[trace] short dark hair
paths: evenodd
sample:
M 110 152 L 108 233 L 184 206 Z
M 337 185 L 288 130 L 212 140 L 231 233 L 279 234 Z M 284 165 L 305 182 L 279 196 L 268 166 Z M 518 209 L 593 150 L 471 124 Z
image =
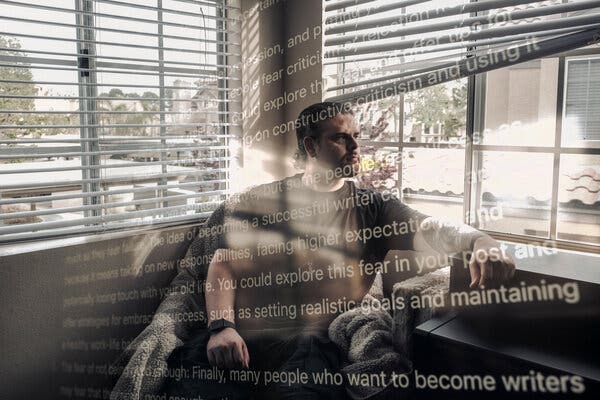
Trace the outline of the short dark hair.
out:
M 304 137 L 318 137 L 321 132 L 322 123 L 327 120 L 331 119 L 340 114 L 348 114 L 353 115 L 350 103 L 330 102 L 320 102 L 312 105 L 304 109 L 299 115 L 295 123 L 298 149 L 295 156 L 296 160 L 299 164 L 303 164 L 307 158 L 307 154 L 304 145 Z

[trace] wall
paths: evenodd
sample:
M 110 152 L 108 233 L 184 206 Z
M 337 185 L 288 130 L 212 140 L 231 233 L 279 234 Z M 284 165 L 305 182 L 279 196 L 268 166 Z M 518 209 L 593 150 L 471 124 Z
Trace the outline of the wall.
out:
M 244 89 L 243 109 L 245 117 L 243 127 L 243 168 L 239 175 L 240 188 L 252 184 L 267 182 L 294 174 L 298 172 L 293 166 L 292 158 L 296 148 L 295 131 L 288 128 L 302 109 L 311 104 L 321 101 L 321 90 L 315 83 L 321 81 L 321 4 L 320 0 L 287 0 L 264 2 L 253 0 L 242 1 L 242 41 L 243 45 L 242 60 L 243 68 L 242 77 Z M 319 61 L 294 73 L 293 66 L 303 58 L 313 56 L 312 61 Z M 281 99 L 285 104 L 278 108 L 271 109 L 271 101 Z M 301 89 L 306 89 L 306 94 L 302 96 Z M 315 90 L 311 90 L 311 81 Z
M 160 301 L 160 290 L 168 285 L 176 271 L 176 261 L 185 255 L 193 230 L 186 227 L 126 235 L 115 235 L 110 239 L 91 239 L 86 243 L 67 246 L 51 247 L 46 250 L 18 253 L 12 245 L 13 254 L 0 256 L 0 287 L 2 356 L 0 360 L 1 381 L 0 398 L 6 399 L 27 398 L 69 398 L 68 391 L 76 398 L 75 388 L 85 390 L 87 398 L 93 398 L 92 392 L 99 389 L 102 396 L 111 389 L 118 375 L 109 373 L 108 365 L 116 360 L 123 349 L 147 324 L 143 319 L 152 316 Z

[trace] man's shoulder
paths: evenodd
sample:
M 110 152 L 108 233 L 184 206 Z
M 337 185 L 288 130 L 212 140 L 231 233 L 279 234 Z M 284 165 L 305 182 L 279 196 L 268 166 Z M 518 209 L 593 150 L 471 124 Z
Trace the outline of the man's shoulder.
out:
M 371 203 L 376 204 L 374 205 L 382 206 L 386 203 L 392 202 L 393 203 L 401 203 L 400 199 L 400 190 L 396 187 L 390 189 L 386 188 L 381 189 L 377 190 L 373 188 L 362 187 L 351 182 L 353 188 L 353 192 L 359 197 L 371 199 Z
M 366 220 L 375 223 L 383 218 L 384 218 L 391 203 L 401 203 L 397 196 L 398 191 L 384 190 L 384 191 L 358 185 L 351 181 L 350 182 L 352 195 L 354 198 L 352 202 L 359 214 L 363 215 Z
M 251 186 L 240 192 L 235 195 L 236 199 L 240 201 L 255 200 L 262 200 L 271 199 L 278 196 L 285 191 L 301 187 L 302 183 L 301 178 L 302 174 L 296 174 L 282 179 L 266 183 Z

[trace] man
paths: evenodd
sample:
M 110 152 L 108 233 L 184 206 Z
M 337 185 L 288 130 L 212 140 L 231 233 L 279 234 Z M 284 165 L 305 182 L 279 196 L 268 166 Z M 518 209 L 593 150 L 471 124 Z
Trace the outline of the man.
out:
M 472 287 L 497 284 L 511 277 L 514 272 L 514 264 L 502 251 L 494 239 L 466 225 L 443 222 L 415 211 L 394 198 L 356 187 L 350 179 L 360 170 L 360 158 L 357 140 L 359 133 L 351 111 L 342 103 L 318 103 L 303 110 L 296 122 L 298 145 L 298 160 L 304 164 L 304 173 L 252 189 L 232 212 L 228 223 L 223 226 L 223 238 L 207 272 L 206 307 L 210 333 L 188 345 L 181 352 L 180 361 L 190 368 L 201 366 L 206 369 L 212 366 L 235 371 L 245 369 L 276 372 L 278 378 L 269 380 L 268 390 L 259 390 L 261 378 L 253 382 L 234 372 L 236 380 L 215 384 L 193 379 L 171 387 L 171 394 L 201 394 L 203 398 L 321 398 L 344 398 L 343 389 L 338 385 L 320 385 L 313 381 L 289 383 L 289 372 L 317 372 L 339 370 L 343 358 L 338 349 L 327 337 L 327 327 L 336 316 L 358 304 L 373 284 L 377 271 L 382 273 L 384 294 L 390 295 L 392 284 L 405 278 L 387 266 L 385 259 L 390 250 L 411 250 L 449 254 L 474 253 L 469 266 Z

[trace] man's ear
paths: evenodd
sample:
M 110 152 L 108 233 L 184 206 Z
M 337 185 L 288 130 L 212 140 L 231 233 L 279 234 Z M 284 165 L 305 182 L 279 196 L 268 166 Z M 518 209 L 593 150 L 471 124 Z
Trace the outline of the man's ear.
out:
M 312 157 L 316 157 L 317 150 L 317 146 L 318 146 L 314 137 L 307 136 L 303 138 L 303 144 L 308 156 Z

